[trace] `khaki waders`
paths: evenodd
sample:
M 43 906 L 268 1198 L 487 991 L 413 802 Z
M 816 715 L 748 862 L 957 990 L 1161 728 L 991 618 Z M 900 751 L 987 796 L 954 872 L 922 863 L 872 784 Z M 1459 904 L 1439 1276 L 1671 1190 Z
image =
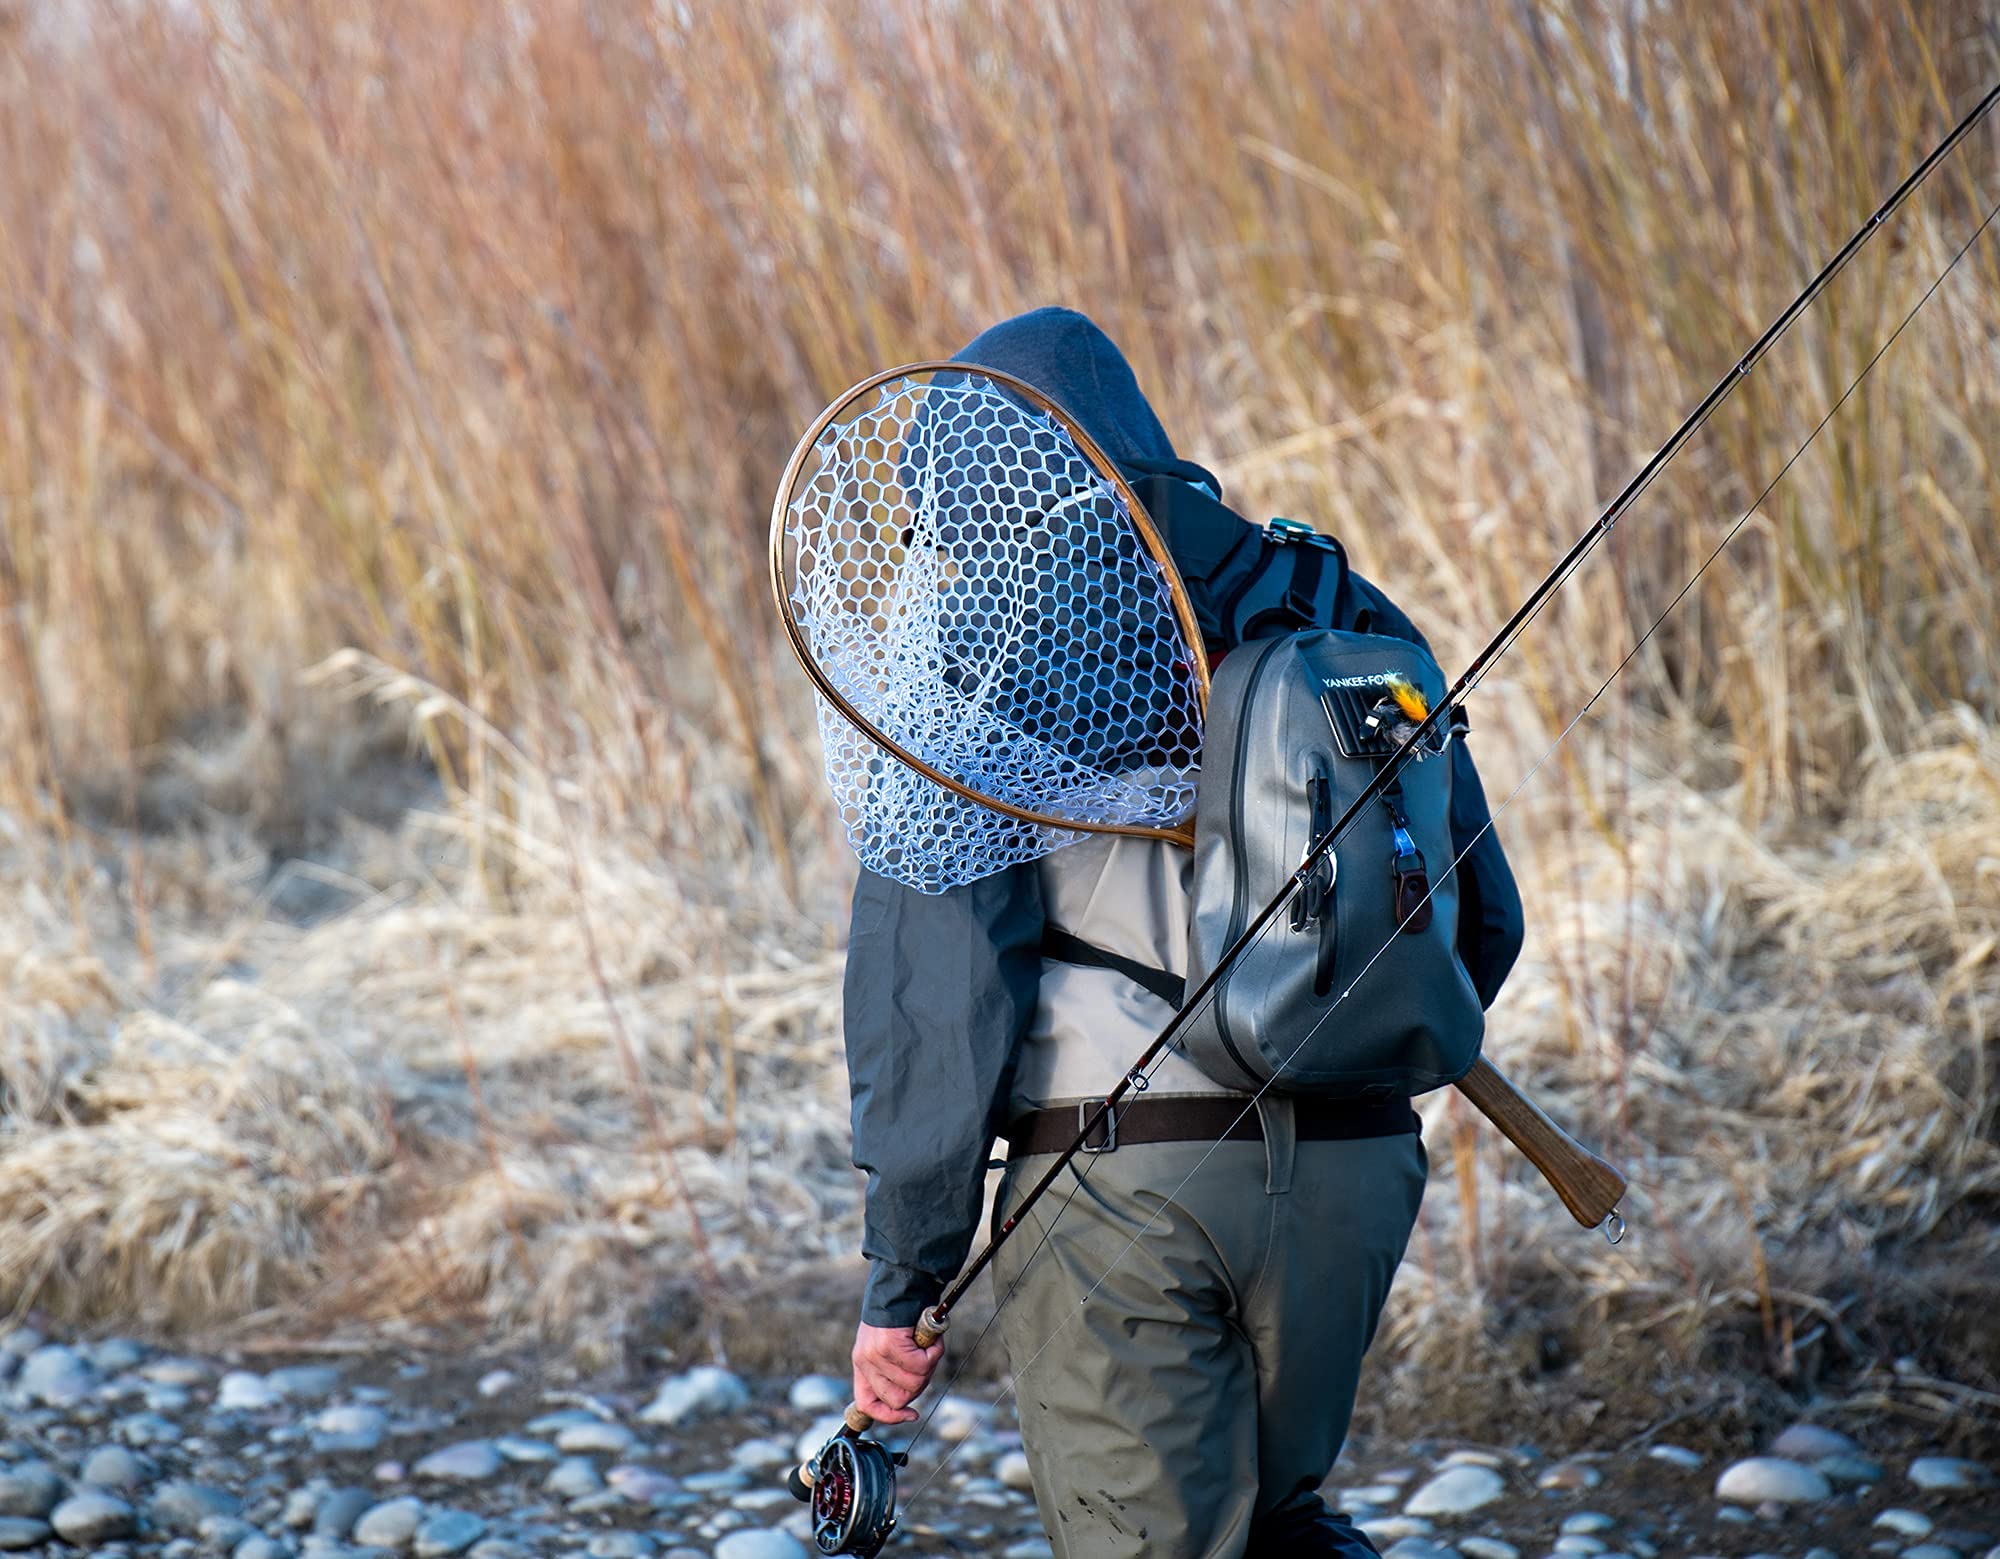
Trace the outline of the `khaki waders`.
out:
M 1138 1143 L 1077 1161 L 997 1254 L 994 1271 L 1005 1338 L 1039 1511 L 1059 1559 L 1261 1559 L 1267 1553 L 1372 1553 L 1353 1528 L 1324 1515 L 1314 1493 L 1331 1470 L 1351 1418 L 1360 1366 L 1418 1212 L 1428 1163 L 1418 1135 L 1296 1142 L 1287 1100 L 1268 1096 L 1260 1105 L 1265 1141 Z M 1004 1217 L 1051 1160 L 1040 1154 L 1010 1161 L 995 1213 Z M 1303 1520 L 1313 1536 L 1282 1536 L 1291 1520 Z

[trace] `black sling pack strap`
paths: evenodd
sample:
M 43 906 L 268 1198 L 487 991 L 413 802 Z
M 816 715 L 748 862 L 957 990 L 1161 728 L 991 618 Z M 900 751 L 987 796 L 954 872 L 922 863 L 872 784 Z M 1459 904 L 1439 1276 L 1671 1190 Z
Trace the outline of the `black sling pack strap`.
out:
M 1059 927 L 1049 925 L 1044 928 L 1040 946 L 1042 956 L 1052 961 L 1085 967 L 1109 969 L 1125 977 L 1178 1010 L 1184 996 L 1185 980 L 1165 970 L 1153 967 L 1090 943 Z
M 1337 541 L 1295 521 L 1279 519 L 1257 526 L 1218 499 L 1219 483 L 1199 465 L 1177 461 L 1125 466 L 1123 471 L 1165 540 L 1188 591 L 1205 647 L 1213 661 L 1247 641 L 1334 623 L 1348 571 L 1347 557 Z

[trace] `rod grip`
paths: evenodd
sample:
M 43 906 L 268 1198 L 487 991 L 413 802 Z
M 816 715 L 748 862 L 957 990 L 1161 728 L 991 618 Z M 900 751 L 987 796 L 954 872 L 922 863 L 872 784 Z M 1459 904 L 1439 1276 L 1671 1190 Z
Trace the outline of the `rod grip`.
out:
M 1587 1151 L 1482 1057 L 1457 1085 L 1461 1092 L 1532 1162 L 1581 1226 L 1599 1228 L 1616 1209 L 1628 1182 L 1611 1164 Z
M 946 1334 L 949 1328 L 949 1318 L 938 1306 L 933 1305 L 922 1312 L 913 1330 L 913 1340 L 919 1349 L 928 1349 Z

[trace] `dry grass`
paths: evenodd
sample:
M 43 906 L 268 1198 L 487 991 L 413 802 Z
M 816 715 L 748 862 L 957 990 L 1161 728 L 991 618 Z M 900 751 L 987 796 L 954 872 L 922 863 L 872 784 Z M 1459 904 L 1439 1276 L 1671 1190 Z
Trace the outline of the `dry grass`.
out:
M 0 1302 L 181 1329 L 299 1315 L 469 1316 L 603 1349 L 850 1249 L 856 1223 L 835 1032 L 844 854 L 819 797 L 809 715 L 762 604 L 761 512 L 791 436 L 834 389 L 877 365 L 948 349 L 1003 312 L 1054 299 L 1089 309 L 1125 344 L 1169 425 L 1251 511 L 1298 513 L 1340 533 L 1459 663 L 1680 412 L 1999 66 L 1989 6 L 1967 4 L 1469 5 L 655 6 L 564 0 L 508 15 L 455 0 L 221 7 L 141 4 L 0 17 L 0 948 Z M 1990 1392 L 1996 1184 L 2000 542 L 2000 243 L 1981 244 L 1595 715 L 1537 775 L 1502 825 L 1533 889 L 1530 954 L 1494 1019 L 1495 1054 L 1635 1170 L 1635 1238 L 1614 1254 L 1579 1239 L 1519 1165 L 1433 1100 L 1439 1183 L 1390 1334 L 1412 1389 L 1460 1374 L 1479 1403 L 1540 1400 L 1553 1362 L 1617 1344 L 1620 1380 L 1853 1380 L 1902 1353 Z M 1489 682 L 1475 715 L 1489 786 L 1504 795 L 1938 272 L 1995 197 L 1990 127 L 1865 254 Z M 1573 1400 L 1604 1372 L 1553 1376 Z

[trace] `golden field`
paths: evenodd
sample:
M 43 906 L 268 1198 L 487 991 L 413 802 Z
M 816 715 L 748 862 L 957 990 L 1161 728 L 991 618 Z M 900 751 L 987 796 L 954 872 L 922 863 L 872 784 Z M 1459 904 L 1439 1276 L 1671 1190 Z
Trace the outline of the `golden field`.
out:
M 992 319 L 1046 301 L 1084 308 L 1123 345 L 1183 453 L 1214 467 L 1245 512 L 1311 518 L 1408 605 L 1454 671 L 1823 259 L 2000 73 L 1992 5 L 1745 0 L 1682 8 L 1596 0 L 1328 4 L 646 3 L 303 0 L 272 8 L 142 0 L 82 8 L 0 7 L 0 1111 L 0 1308 L 177 1333 L 410 1324 L 533 1340 L 600 1360 L 651 1343 L 832 1366 L 857 1284 L 837 1001 L 850 858 L 821 795 L 810 705 L 770 612 L 761 551 L 772 487 L 794 436 L 839 387 L 889 362 L 947 354 Z M 1716 1426 L 1807 1391 L 1970 1424 L 2000 1406 L 2000 469 L 2000 234 L 1988 229 L 1568 739 L 1549 745 L 1814 429 L 2000 200 L 2000 138 L 1990 122 L 1911 200 L 1649 494 L 1477 694 L 1475 746 L 1530 904 L 1528 953 L 1493 1015 L 1489 1054 L 1634 1179 L 1623 1246 L 1589 1237 L 1453 1095 L 1425 1103 L 1436 1181 L 1384 1335 L 1381 1397 L 1482 1417 L 1552 1405 L 1619 1418 L 1692 1409 Z

